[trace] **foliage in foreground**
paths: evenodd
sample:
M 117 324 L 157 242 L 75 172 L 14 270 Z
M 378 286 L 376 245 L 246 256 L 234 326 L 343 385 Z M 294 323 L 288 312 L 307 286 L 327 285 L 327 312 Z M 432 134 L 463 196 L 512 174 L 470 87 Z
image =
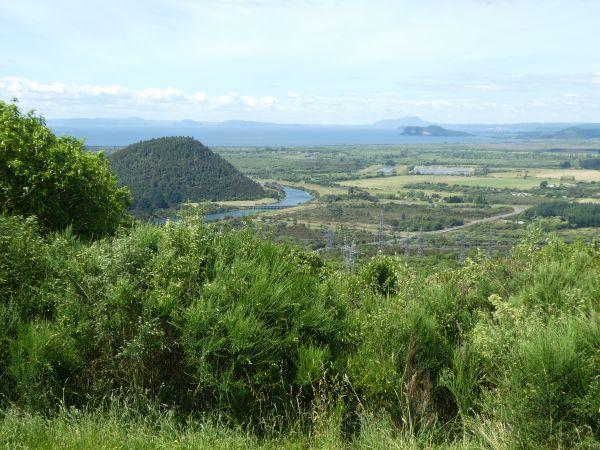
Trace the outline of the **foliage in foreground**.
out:
M 85 151 L 82 142 L 72 137 L 56 137 L 46 125 L 43 118 L 32 113 L 22 114 L 16 106 L 0 101 L 0 212 L 27 216 L 35 215 L 46 230 L 63 230 L 70 225 L 80 236 L 95 237 L 113 233 L 125 218 L 125 209 L 130 199 L 126 188 L 118 188 L 115 177 L 110 170 L 108 162 L 102 155 Z
M 396 257 L 375 258 L 352 274 L 336 272 L 315 255 L 258 239 L 252 229 L 232 230 L 191 217 L 162 227 L 138 226 L 93 243 L 81 241 L 68 232 L 43 237 L 33 219 L 0 217 L 0 323 L 0 400 L 7 411 L 1 420 L 0 439 L 7 443 L 28 443 L 37 433 L 51 445 L 68 444 L 60 430 L 76 429 L 93 441 L 104 433 L 135 445 L 136 436 L 151 436 L 149 447 L 216 431 L 196 431 L 218 416 L 225 446 L 314 445 L 325 447 L 388 442 L 393 446 L 472 445 L 476 447 L 594 446 L 600 429 L 600 253 L 592 246 L 551 241 L 540 247 L 534 234 L 513 250 L 509 259 L 469 259 L 459 270 L 417 271 Z M 155 408 L 163 428 L 141 427 L 136 434 L 129 431 Z M 137 418 L 109 415 L 124 398 Z

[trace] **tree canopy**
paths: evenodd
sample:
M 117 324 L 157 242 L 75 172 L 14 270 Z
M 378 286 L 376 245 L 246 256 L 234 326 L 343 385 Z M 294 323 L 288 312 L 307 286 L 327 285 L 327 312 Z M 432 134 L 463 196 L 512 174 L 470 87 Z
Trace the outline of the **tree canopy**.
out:
M 127 189 L 117 187 L 116 179 L 103 155 L 85 151 L 83 143 L 72 137 L 57 137 L 45 124 L 44 119 L 33 112 L 22 113 L 16 105 L 0 101 L 0 209 L 3 213 L 27 216 L 37 216 L 40 223 L 46 230 L 61 230 L 71 225 L 74 232 L 85 237 L 100 236 L 112 233 L 124 219 L 129 197 Z
M 124 148 L 109 155 L 110 162 L 118 177 L 120 184 L 128 186 L 132 193 L 132 208 L 144 212 L 173 207 L 186 201 L 197 202 L 215 200 L 257 199 L 268 195 L 261 186 L 241 173 L 231 164 L 198 141 L 189 137 L 165 137 L 140 142 Z

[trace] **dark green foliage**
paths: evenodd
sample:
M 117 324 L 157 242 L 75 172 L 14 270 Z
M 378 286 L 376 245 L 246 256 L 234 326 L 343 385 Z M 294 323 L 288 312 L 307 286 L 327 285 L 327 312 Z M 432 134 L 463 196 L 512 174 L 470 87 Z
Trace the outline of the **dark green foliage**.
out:
M 206 410 L 216 408 L 243 420 L 251 420 L 293 407 L 285 397 L 296 391 L 301 402 L 310 402 L 311 386 L 338 373 L 343 367 L 351 330 L 346 304 L 336 292 L 336 281 L 322 279 L 322 262 L 300 252 L 257 239 L 251 232 L 210 229 L 198 218 L 162 228 L 138 227 L 123 235 L 86 246 L 66 234 L 43 239 L 37 235 L 35 226 L 11 217 L 0 219 L 0 241 L 4 250 L 0 258 L 1 312 L 7 326 L 3 329 L 0 367 L 2 380 L 1 397 L 39 410 L 49 408 L 59 400 L 79 406 L 85 397 L 92 404 L 118 391 L 147 396 L 181 408 Z M 29 270 L 21 269 L 31 257 Z
M 82 142 L 70 137 L 57 137 L 46 127 L 43 119 L 31 113 L 22 114 L 17 107 L 0 101 L 0 208 L 4 213 L 38 217 L 40 224 L 47 230 L 61 230 L 71 225 L 74 232 L 83 236 L 100 236 L 112 233 L 123 220 L 128 198 L 127 190 L 117 188 L 115 178 L 108 166 L 107 160 L 101 155 L 85 151 Z
M 129 187 L 132 193 L 132 208 L 142 211 L 150 211 L 168 208 L 179 205 L 183 202 L 199 202 L 213 200 L 257 199 L 268 195 L 262 187 L 239 172 L 235 167 L 193 138 L 181 137 L 166 137 L 136 143 L 109 155 L 111 165 L 118 177 L 120 184 Z
M 600 227 L 600 204 L 588 204 L 570 203 L 563 201 L 555 201 L 541 204 L 533 208 L 526 211 L 525 215 L 530 218 L 535 216 L 542 217 L 552 217 L 559 216 L 566 220 L 574 227 Z
M 463 203 L 464 201 L 463 197 L 454 195 L 452 196 L 447 196 L 443 198 L 444 202 L 449 203 Z
M 538 249 L 539 236 L 532 234 L 507 259 L 468 259 L 459 270 L 415 270 L 396 257 L 376 257 L 353 274 L 339 274 L 315 255 L 262 240 L 250 229 L 235 230 L 206 223 L 191 215 L 181 222 L 160 227 L 139 225 L 114 237 L 90 243 L 81 241 L 68 232 L 41 237 L 34 221 L 11 217 L 0 217 L 0 316 L 4 325 L 0 334 L 0 402 L 46 413 L 59 405 L 96 408 L 122 396 L 137 399 L 135 405 L 153 401 L 182 413 L 215 413 L 253 426 L 287 426 L 318 414 L 322 406 L 339 415 L 338 429 L 351 429 L 353 414 L 385 414 L 394 426 L 416 435 L 443 426 L 445 439 L 456 440 L 460 429 L 469 435 L 492 435 L 499 429 L 513 430 L 502 438 L 506 447 L 570 446 L 582 441 L 593 443 L 600 426 L 598 369 L 600 365 L 600 253 L 590 245 L 553 242 Z
M 593 169 L 600 170 L 600 157 L 595 157 L 597 158 L 589 158 L 580 160 L 580 164 L 581 168 L 586 169 Z
M 563 169 L 568 169 L 572 167 L 572 166 L 571 162 L 567 160 L 568 161 L 564 161 L 559 164 L 559 167 Z
M 402 287 L 401 284 L 403 276 L 409 269 L 397 258 L 386 256 L 382 256 L 372 259 L 363 266 L 360 271 L 359 276 L 362 285 L 366 286 L 376 294 L 387 296 L 392 295 L 397 295 Z

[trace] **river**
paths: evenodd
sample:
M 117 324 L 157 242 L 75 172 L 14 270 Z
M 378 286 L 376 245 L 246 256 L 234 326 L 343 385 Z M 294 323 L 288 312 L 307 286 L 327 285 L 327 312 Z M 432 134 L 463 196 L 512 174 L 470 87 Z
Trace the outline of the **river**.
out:
M 313 198 L 309 193 L 303 190 L 284 186 L 283 188 L 285 195 L 284 199 L 269 206 L 275 206 L 290 207 L 299 205 L 309 201 Z M 215 221 L 220 220 L 226 217 L 239 217 L 246 216 L 258 213 L 261 210 L 245 209 L 239 209 L 230 211 L 222 213 L 207 214 L 204 219 L 207 221 Z

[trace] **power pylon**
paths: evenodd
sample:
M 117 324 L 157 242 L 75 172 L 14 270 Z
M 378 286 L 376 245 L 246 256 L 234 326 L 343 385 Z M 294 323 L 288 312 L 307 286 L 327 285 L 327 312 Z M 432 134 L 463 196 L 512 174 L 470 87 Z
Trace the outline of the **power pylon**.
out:
M 419 257 L 423 257 L 424 255 L 424 242 L 423 235 L 422 231 L 421 231 L 418 238 L 418 245 L 419 243 L 418 250 L 418 255 Z
M 351 245 L 347 244 L 346 238 L 344 238 L 344 243 L 341 248 L 342 252 L 342 256 L 345 268 L 349 271 L 354 266 L 356 254 L 357 254 L 356 247 L 353 240 Z
M 329 251 L 333 250 L 334 244 L 334 233 L 332 227 L 330 226 L 327 231 L 326 234 L 326 239 L 327 243 L 326 244 L 326 250 Z
M 494 248 L 493 233 L 493 229 L 491 223 L 489 227 L 489 232 L 487 250 L 487 255 L 488 259 L 493 257 L 493 253 Z
M 383 251 L 383 248 L 385 244 L 385 239 L 384 218 L 383 209 L 381 209 L 380 213 L 379 230 L 378 235 L 379 239 L 378 244 L 378 252 L 380 255 Z
M 467 253 L 467 244 L 464 233 L 463 235 L 462 233 L 460 236 L 460 261 L 462 262 L 466 259 Z

